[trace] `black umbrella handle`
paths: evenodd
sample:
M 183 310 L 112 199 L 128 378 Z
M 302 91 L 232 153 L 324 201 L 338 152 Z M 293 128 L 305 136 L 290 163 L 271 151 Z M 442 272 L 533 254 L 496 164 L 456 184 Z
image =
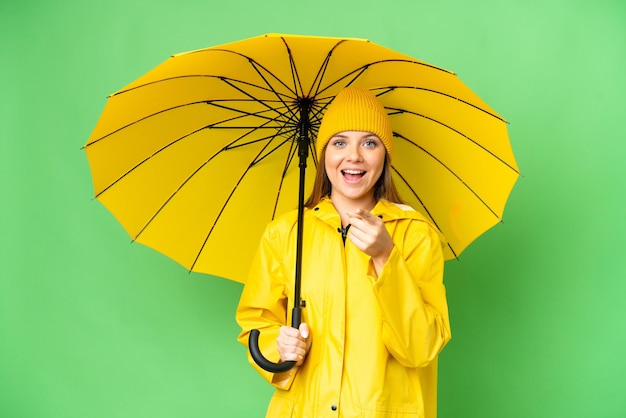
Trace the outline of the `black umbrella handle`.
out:
M 275 363 L 270 361 L 264 357 L 259 348 L 258 342 L 260 331 L 256 329 L 252 329 L 250 333 L 249 338 L 249 347 L 250 353 L 253 359 L 258 366 L 267 371 L 273 373 L 282 373 L 287 371 L 294 367 L 296 363 L 295 361 L 288 361 L 280 363 Z
M 296 365 L 296 361 L 287 361 L 280 363 L 275 363 L 270 361 L 264 356 L 260 350 L 258 340 L 259 342 L 260 332 L 258 329 L 253 329 L 250 333 L 248 342 L 250 354 L 257 365 L 268 372 L 275 373 L 282 373 L 288 371 Z M 299 327 L 301 319 L 301 310 L 299 306 L 293 308 L 292 313 L 292 327 L 297 329 Z

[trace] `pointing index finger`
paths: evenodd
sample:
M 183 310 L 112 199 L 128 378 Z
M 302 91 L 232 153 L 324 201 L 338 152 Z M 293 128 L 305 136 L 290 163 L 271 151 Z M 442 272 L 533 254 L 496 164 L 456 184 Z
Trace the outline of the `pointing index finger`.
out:
M 358 208 L 355 212 L 347 212 L 346 214 L 351 218 L 360 220 L 368 224 L 374 224 L 375 222 L 375 216 L 366 210 Z
M 359 208 L 358 210 L 357 208 L 357 214 L 365 218 L 368 218 L 370 215 L 371 214 L 367 211 L 363 209 Z

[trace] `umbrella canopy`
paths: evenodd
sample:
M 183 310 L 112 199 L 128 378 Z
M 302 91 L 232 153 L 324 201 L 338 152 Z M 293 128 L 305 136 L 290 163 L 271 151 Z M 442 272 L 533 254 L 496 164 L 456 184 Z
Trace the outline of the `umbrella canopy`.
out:
M 96 198 L 110 210 L 134 240 L 158 250 L 191 270 L 244 282 L 249 264 L 266 224 L 276 216 L 299 205 L 298 139 L 304 135 L 309 152 L 305 159 L 310 171 L 316 168 L 315 137 L 326 107 L 340 90 L 349 85 L 369 88 L 387 109 L 395 137 L 392 171 L 399 193 L 406 202 L 432 220 L 447 239 L 445 259 L 456 258 L 473 240 L 501 220 L 506 201 L 519 174 L 507 133 L 506 122 L 453 73 L 362 39 L 295 36 L 273 34 L 175 55 L 110 97 L 85 149 L 91 168 Z M 307 175 L 304 188 L 310 190 L 315 175 Z

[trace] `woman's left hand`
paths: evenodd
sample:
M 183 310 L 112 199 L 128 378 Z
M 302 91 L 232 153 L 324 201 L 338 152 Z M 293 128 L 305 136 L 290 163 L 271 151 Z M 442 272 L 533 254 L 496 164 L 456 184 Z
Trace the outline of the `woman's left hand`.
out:
M 390 255 L 394 245 L 390 235 L 384 226 L 383 220 L 363 209 L 359 209 L 355 212 L 346 213 L 348 214 L 351 226 L 349 230 L 348 236 L 352 243 L 365 253 L 371 257 L 378 275 L 379 274 Z

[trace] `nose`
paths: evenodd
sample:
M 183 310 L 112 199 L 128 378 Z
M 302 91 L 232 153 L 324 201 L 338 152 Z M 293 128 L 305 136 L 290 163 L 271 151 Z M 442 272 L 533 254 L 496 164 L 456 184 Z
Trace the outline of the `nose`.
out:
M 347 159 L 350 161 L 355 161 L 359 162 L 362 161 L 361 147 L 357 144 L 356 143 L 354 144 L 350 144 L 348 148 Z

